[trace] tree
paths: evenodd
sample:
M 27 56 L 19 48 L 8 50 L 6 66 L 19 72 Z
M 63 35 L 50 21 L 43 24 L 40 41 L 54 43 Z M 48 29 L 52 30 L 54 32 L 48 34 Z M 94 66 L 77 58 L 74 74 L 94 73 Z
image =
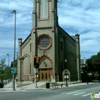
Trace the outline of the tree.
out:
M 11 69 L 10 67 L 6 67 L 4 71 L 4 77 L 7 79 L 11 79 L 12 78 Z
M 3 80 L 5 75 L 4 74 L 4 70 L 6 66 L 5 63 L 5 58 L 3 59 L 1 59 L 0 64 L 0 75 L 1 83 L 3 83 Z
M 95 74 L 97 72 L 98 73 L 98 77 L 100 75 L 100 52 L 98 52 L 96 55 L 93 55 L 90 57 L 90 59 L 87 60 L 88 70 L 92 72 L 92 74 Z M 97 74 L 96 74 L 97 75 Z M 94 76 L 95 76 L 95 75 Z
M 93 71 L 94 69 L 94 67 L 92 63 L 91 59 L 87 59 L 87 63 L 86 61 L 87 65 L 87 68 L 89 72 Z
M 96 71 L 94 74 L 95 79 L 97 80 L 97 79 L 99 75 L 98 71 L 97 73 Z

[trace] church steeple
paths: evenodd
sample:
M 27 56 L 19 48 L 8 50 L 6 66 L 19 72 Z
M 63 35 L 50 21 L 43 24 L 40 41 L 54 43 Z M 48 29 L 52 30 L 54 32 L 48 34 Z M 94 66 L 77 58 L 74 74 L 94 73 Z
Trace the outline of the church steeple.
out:
M 33 20 L 32 24 L 33 22 L 33 27 L 43 27 L 44 25 L 44 27 L 48 25 L 49 26 L 54 26 L 58 23 L 57 12 L 57 0 L 32 0 L 34 1 L 33 6 L 34 7 L 33 14 Z
M 48 0 L 39 0 L 38 11 L 38 15 L 39 19 L 38 17 L 39 20 L 44 20 L 49 19 L 49 13 L 50 7 L 49 9 L 49 4 Z

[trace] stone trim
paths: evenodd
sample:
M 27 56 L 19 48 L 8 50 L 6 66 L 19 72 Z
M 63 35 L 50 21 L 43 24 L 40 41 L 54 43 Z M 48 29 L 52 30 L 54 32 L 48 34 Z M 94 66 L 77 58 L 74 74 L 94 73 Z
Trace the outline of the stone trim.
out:
M 40 18 L 40 0 L 38 0 L 38 4 L 39 2 L 38 7 L 38 13 L 37 17 L 38 15 L 38 20 L 42 21 L 47 20 L 51 19 L 50 18 L 50 2 L 49 4 L 50 0 L 48 0 L 48 17 L 46 18 Z
M 45 54 L 41 56 L 40 57 L 39 61 L 44 57 L 45 57 L 50 61 L 51 65 L 51 66 L 47 68 L 53 68 L 52 63 L 53 65 L 52 59 L 46 55 Z

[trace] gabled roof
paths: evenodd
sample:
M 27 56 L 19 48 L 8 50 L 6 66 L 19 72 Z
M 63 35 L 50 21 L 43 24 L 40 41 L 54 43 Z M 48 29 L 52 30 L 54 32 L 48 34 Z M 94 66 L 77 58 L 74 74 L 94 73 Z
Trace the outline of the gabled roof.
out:
M 64 34 L 68 35 L 74 42 L 75 40 L 76 39 L 71 36 L 63 29 L 59 26 L 58 25 L 58 29 L 59 29 L 64 32 Z
M 22 45 L 26 42 L 31 35 L 31 32 L 27 37 L 22 43 Z

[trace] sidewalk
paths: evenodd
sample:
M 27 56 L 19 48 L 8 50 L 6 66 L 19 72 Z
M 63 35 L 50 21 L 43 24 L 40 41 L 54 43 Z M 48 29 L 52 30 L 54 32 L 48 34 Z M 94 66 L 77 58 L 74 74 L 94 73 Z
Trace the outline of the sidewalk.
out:
M 75 82 L 70 82 L 69 84 L 68 82 L 68 87 L 78 86 L 83 85 L 87 85 L 87 83 Z M 36 88 L 36 83 L 33 84 L 21 87 L 23 89 L 32 89 Z M 37 83 L 38 90 L 39 89 L 46 89 L 46 82 L 44 83 Z M 60 83 L 58 83 L 58 88 L 66 87 L 66 83 L 64 81 L 62 87 L 61 87 Z M 53 88 L 55 88 L 55 86 L 51 87 L 53 86 L 50 85 L 51 90 Z M 95 84 L 91 82 L 91 83 L 88 84 Z M 62 82 L 61 81 L 61 83 L 62 83 Z
M 0 88 L 0 92 L 12 92 L 25 91 L 33 89 L 42 89 L 46 89 L 46 82 L 37 82 L 37 88 L 36 87 L 36 83 L 32 83 L 32 84 L 20 87 L 17 87 L 17 85 L 15 85 L 15 90 L 17 91 L 13 91 L 12 82 L 10 83 L 9 84 L 4 86 L 4 88 Z M 68 82 L 68 87 L 70 87 L 82 85 L 87 85 L 87 83 L 74 82 L 70 82 L 69 84 Z M 64 85 L 62 85 L 62 87 L 59 85 L 58 88 L 60 88 L 66 87 L 65 84 L 65 82 L 63 82 Z M 50 85 L 50 89 L 54 89 L 55 87 L 56 86 L 52 87 Z M 91 84 L 95 84 L 93 83 L 88 83 Z M 63 83 L 62 82 L 58 82 L 61 83 Z
M 17 88 L 17 85 L 15 81 L 15 91 L 13 89 L 13 83 L 12 82 L 8 83 L 6 86 L 5 84 L 3 88 L 0 88 L 0 92 L 14 92 L 21 91 L 26 91 L 21 89 L 22 88 Z

